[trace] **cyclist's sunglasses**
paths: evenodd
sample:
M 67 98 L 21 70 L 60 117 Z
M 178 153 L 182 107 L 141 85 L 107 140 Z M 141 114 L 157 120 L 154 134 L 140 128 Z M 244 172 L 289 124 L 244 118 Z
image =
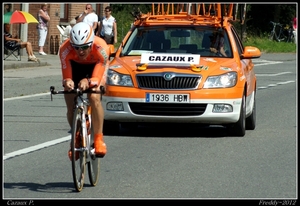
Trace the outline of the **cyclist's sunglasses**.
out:
M 87 50 L 90 46 L 91 45 L 81 45 L 83 46 L 72 45 L 75 50 L 79 50 L 79 49 L 83 50 Z

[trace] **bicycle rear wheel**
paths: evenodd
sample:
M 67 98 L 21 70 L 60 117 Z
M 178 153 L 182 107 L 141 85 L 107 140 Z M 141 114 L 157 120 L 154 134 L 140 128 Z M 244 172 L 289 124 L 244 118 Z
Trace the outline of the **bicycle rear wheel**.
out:
M 88 163 L 88 174 L 90 183 L 92 186 L 96 186 L 97 185 L 100 173 L 100 159 L 95 156 L 96 155 L 91 155 L 90 157 L 90 161 Z M 93 127 L 91 130 L 90 146 L 93 150 L 94 146 L 94 136 Z
M 76 191 L 80 192 L 83 189 L 85 172 L 86 162 L 86 151 L 80 150 L 80 148 L 82 148 L 82 119 L 81 115 L 82 115 L 80 108 L 76 108 L 74 112 L 71 143 L 72 159 L 72 168 L 73 180 Z

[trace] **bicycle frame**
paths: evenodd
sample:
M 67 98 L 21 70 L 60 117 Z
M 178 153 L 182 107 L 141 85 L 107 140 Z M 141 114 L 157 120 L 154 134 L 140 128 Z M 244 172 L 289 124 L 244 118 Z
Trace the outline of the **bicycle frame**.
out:
M 81 152 L 85 151 L 88 152 L 88 157 L 94 153 L 89 153 L 91 152 L 89 147 L 90 143 L 90 135 L 87 134 L 87 130 L 92 128 L 87 128 L 86 123 L 86 115 L 91 115 L 89 114 L 88 113 L 88 108 L 90 108 L 89 101 L 88 99 L 81 96 L 81 95 L 79 96 L 75 96 L 76 100 L 74 100 L 75 106 L 75 107 L 80 109 L 81 111 L 82 128 L 82 132 L 83 142 L 84 144 L 82 148 L 76 149 L 76 151 L 81 151 Z

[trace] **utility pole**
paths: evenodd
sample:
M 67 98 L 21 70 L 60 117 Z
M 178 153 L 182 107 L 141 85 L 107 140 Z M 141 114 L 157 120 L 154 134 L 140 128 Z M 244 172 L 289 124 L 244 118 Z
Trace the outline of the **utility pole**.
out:
M 22 39 L 22 41 L 27 42 L 28 40 L 28 25 L 26 22 L 25 24 L 21 24 L 20 29 L 20 35 L 21 33 L 20 39 Z M 22 11 L 29 12 L 29 3 L 22 3 L 21 10 Z M 23 49 L 21 49 L 21 55 L 23 55 Z

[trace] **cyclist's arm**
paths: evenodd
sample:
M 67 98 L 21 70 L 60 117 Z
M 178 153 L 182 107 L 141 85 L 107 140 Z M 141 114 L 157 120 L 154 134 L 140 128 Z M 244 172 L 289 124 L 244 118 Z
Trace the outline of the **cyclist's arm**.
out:
M 92 75 L 92 76 L 90 79 L 90 87 L 94 86 L 95 85 L 103 85 L 103 79 L 107 78 L 106 77 L 106 73 L 108 68 L 108 58 L 109 60 L 108 53 L 108 47 L 105 42 L 105 47 L 98 47 L 97 45 L 97 53 L 98 61 L 95 65 Z
M 62 84 L 64 85 L 65 82 L 71 80 L 72 80 L 72 69 L 70 61 L 70 59 L 72 59 L 74 55 L 74 51 L 72 51 L 72 48 L 70 44 L 68 39 L 67 42 L 65 42 L 61 47 L 59 51 L 59 57 L 61 62 L 62 76 Z

